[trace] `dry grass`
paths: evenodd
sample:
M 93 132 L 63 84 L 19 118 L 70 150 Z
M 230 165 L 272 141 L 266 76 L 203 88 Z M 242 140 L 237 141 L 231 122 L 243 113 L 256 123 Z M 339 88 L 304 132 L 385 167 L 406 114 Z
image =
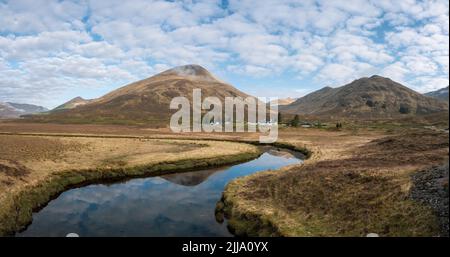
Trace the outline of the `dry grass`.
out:
M 411 182 L 410 175 L 421 168 L 443 162 L 448 156 L 448 134 L 425 131 L 418 132 L 405 132 L 395 136 L 330 134 L 326 139 L 320 139 L 310 133 L 297 141 L 307 143 L 312 138 L 316 149 L 322 149 L 302 166 L 297 166 L 279 171 L 264 172 L 238 179 L 229 184 L 224 194 L 225 206 L 219 204 L 230 218 L 229 223 L 236 234 L 253 235 L 322 236 L 362 236 L 370 232 L 378 233 L 383 236 L 428 236 L 437 234 L 437 224 L 434 216 L 429 208 L 412 201 L 409 197 Z
M 27 223 L 31 217 L 31 210 L 45 203 L 55 194 L 59 193 L 72 185 L 89 182 L 97 179 L 158 174 L 201 167 L 221 165 L 231 162 L 241 161 L 256 157 L 259 153 L 257 147 L 241 143 L 210 141 L 159 139 L 130 138 L 76 137 L 37 136 L 0 135 L 0 235 L 18 229 Z M 18 213 L 12 210 L 20 210 Z
M 374 232 L 384 236 L 411 236 L 434 235 L 437 228 L 434 216 L 428 207 L 410 200 L 411 174 L 425 167 L 442 162 L 448 155 L 448 134 L 424 129 L 420 126 L 413 127 L 393 124 L 350 126 L 344 123 L 344 130 L 286 128 L 279 131 L 279 143 L 311 150 L 312 156 L 302 165 L 292 166 L 281 170 L 258 173 L 235 181 L 229 184 L 224 195 L 225 206 L 218 206 L 224 208 L 230 218 L 229 223 L 237 234 L 257 235 L 324 236 L 361 236 L 368 232 Z M 258 141 L 258 134 L 250 133 L 241 133 L 187 134 L 175 135 L 166 129 L 153 129 L 145 127 L 82 125 L 24 124 L 0 122 L 0 132 L 44 133 L 116 135 L 142 136 L 156 138 L 166 138 L 198 140 L 205 139 L 240 141 Z M 125 158 L 114 150 L 118 154 L 98 159 L 96 163 L 101 166 L 109 163 L 120 167 L 136 160 Z M 15 166 L 3 176 L 7 184 L 16 179 L 29 179 L 23 166 Z M 95 147 L 88 143 L 74 140 L 81 144 L 77 146 L 86 148 Z M 186 152 L 186 156 L 191 156 L 192 150 Z M 22 174 L 16 178 L 12 174 L 17 173 Z M 222 142 L 216 142 L 221 149 Z

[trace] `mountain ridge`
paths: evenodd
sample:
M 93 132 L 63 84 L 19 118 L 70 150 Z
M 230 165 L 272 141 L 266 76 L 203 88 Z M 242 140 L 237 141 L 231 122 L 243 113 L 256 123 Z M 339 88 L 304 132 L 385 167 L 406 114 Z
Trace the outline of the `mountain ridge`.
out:
M 41 113 L 48 111 L 48 109 L 44 107 L 36 105 L 30 104 L 19 103 L 9 102 L 0 102 L 0 118 L 18 118 L 22 115 Z
M 286 106 L 281 106 L 280 109 L 283 112 L 294 114 L 333 118 L 345 117 L 346 118 L 391 118 L 402 117 L 406 115 L 422 115 L 444 111 L 448 111 L 448 106 L 430 97 L 424 96 L 417 92 L 388 78 L 376 75 L 369 77 L 363 77 L 343 86 L 335 88 L 325 87 L 309 94 Z
M 431 97 L 448 102 L 449 102 L 449 86 L 448 86 L 444 88 L 443 88 L 433 91 L 425 93 L 424 95 Z
M 148 78 L 131 83 L 110 92 L 96 99 L 92 99 L 87 103 L 79 105 L 74 108 L 61 109 L 46 115 L 33 116 L 29 118 L 44 121 L 87 123 L 148 123 L 166 121 L 170 120 L 170 115 L 176 111 L 169 108 L 170 103 L 173 98 L 178 96 L 182 96 L 192 99 L 193 89 L 198 88 L 202 90 L 202 98 L 209 96 L 213 96 L 219 98 L 223 103 L 225 97 L 233 97 L 240 96 L 244 98 L 249 96 L 249 95 L 218 79 L 204 68 L 198 65 L 192 64 L 177 67 L 164 71 Z
M 54 111 L 69 109 L 72 109 L 86 104 L 92 102 L 92 100 L 90 99 L 85 99 L 79 96 L 78 96 L 58 106 L 51 110 Z

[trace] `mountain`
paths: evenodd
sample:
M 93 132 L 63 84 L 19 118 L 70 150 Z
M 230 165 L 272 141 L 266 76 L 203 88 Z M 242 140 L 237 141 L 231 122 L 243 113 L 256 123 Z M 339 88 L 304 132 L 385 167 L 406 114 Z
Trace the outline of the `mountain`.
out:
M 81 97 L 76 97 L 65 103 L 53 109 L 52 111 L 62 110 L 71 109 L 90 103 L 93 100 L 88 100 L 84 99 Z
M 230 85 L 216 78 L 208 71 L 204 68 L 198 65 L 186 65 L 173 68 L 146 79 L 132 83 L 111 92 L 99 98 L 83 102 L 74 108 L 69 109 L 64 107 L 67 103 L 62 108 L 47 115 L 32 116 L 31 119 L 37 119 L 43 121 L 49 121 L 75 123 L 132 123 L 136 124 L 162 123 L 167 124 L 171 114 L 178 110 L 170 110 L 169 106 L 172 98 L 179 96 L 184 96 L 191 100 L 193 89 L 198 88 L 202 90 L 202 98 L 209 96 L 214 96 L 219 98 L 223 102 L 225 97 L 229 96 L 233 97 L 240 96 L 245 98 L 249 96 Z M 80 103 L 80 99 L 78 99 L 73 102 Z
M 10 104 L 0 102 L 0 118 L 14 118 L 19 116 L 17 111 L 16 110 L 16 109 L 9 105 Z
M 442 88 L 438 90 L 426 93 L 424 95 L 431 97 L 448 102 L 449 102 L 449 86 L 445 87 L 447 88 Z
M 278 104 L 279 106 L 283 105 L 287 105 L 292 103 L 298 99 L 289 97 L 287 98 L 282 98 L 278 99 Z M 274 104 L 272 100 L 270 103 L 270 105 L 273 105 Z
M 0 102 L 0 118 L 19 118 L 21 115 L 32 114 L 40 113 L 48 111 L 48 109 L 44 107 L 35 105 L 27 104 L 14 103 L 10 102 L 6 102 L 4 103 Z
M 332 118 L 362 118 L 366 119 L 379 118 L 391 118 L 402 117 L 410 115 L 420 115 L 434 113 L 444 111 L 448 111 L 448 104 L 439 101 L 433 98 L 422 95 L 388 78 L 375 75 L 369 78 L 365 77 L 354 81 L 341 87 L 336 88 L 326 87 L 305 96 L 286 106 L 281 106 L 280 109 L 283 112 L 302 115 Z

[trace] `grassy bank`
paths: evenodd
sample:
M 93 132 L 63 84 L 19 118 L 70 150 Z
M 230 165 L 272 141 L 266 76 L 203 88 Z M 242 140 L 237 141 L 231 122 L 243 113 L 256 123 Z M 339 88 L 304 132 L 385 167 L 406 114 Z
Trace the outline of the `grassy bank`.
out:
M 304 165 L 296 165 L 280 170 L 263 172 L 235 180 L 227 186 L 221 202 L 217 204 L 217 216 L 219 221 L 226 214 L 231 231 L 238 235 L 297 236 L 362 236 L 373 231 L 383 236 L 422 236 L 435 235 L 437 227 L 436 219 L 429 207 L 412 200 L 409 196 L 412 185 L 411 176 L 423 168 L 442 163 L 448 156 L 448 134 L 418 127 L 413 129 L 400 127 L 387 132 L 383 129 L 369 129 L 360 127 L 356 130 L 351 128 L 339 130 L 292 128 L 280 129 L 278 142 L 272 146 L 304 152 L 308 158 Z M 47 125 L 42 128 L 40 124 L 16 130 L 20 127 L 4 127 L 4 132 L 15 131 L 26 133 L 43 133 L 38 138 L 63 138 L 78 141 L 82 145 L 72 144 L 68 152 L 53 144 L 48 144 L 54 149 L 42 155 L 28 154 L 38 151 L 46 142 L 37 141 L 36 146 L 27 143 L 25 148 L 13 154 L 24 160 L 17 164 L 10 162 L 5 164 L 15 168 L 0 174 L 0 192 L 9 192 L 8 188 L 14 188 L 16 183 L 35 189 L 33 179 L 47 177 L 40 165 L 55 167 L 54 171 L 73 172 L 66 167 L 79 167 L 72 178 L 71 187 L 91 181 L 111 179 L 133 176 L 133 168 L 156 166 L 170 164 L 173 170 L 183 169 L 175 164 L 195 155 L 197 159 L 213 160 L 217 155 L 232 156 L 247 152 L 253 153 L 251 144 L 258 145 L 258 134 L 244 133 L 186 134 L 174 135 L 163 130 L 158 131 L 135 127 L 93 126 L 58 127 Z M 31 198 L 41 194 L 36 191 L 32 197 L 16 193 L 17 200 L 12 197 L 9 201 L 40 202 Z M 80 142 L 78 131 L 93 135 L 86 141 Z M 114 142 L 113 147 L 95 143 L 103 140 Z M 75 154 L 80 150 L 98 154 L 84 156 Z M 14 209 L 12 204 L 6 213 L 21 213 L 21 209 Z M 154 170 L 153 174 L 172 171 L 164 168 Z M 242 142 L 248 144 L 235 144 L 244 148 L 232 148 L 232 142 Z M 78 177 L 80 171 L 86 172 L 86 180 Z M 90 177 L 92 169 L 100 178 Z M 44 161 L 48 156 L 57 156 L 56 159 Z M 53 188 L 59 188 L 61 182 L 54 182 Z M 161 140 L 158 147 L 149 143 Z M 156 156 L 161 160 L 153 161 L 149 156 Z M 157 155 L 157 151 L 165 152 L 167 156 Z M 0 141 L 0 152 L 5 143 Z M 4 136 L 26 137 L 12 134 Z M 61 133 L 51 136 L 44 133 Z M 66 164 L 56 162 L 67 160 Z M 138 158 L 128 158 L 129 154 Z M 10 224 L 20 219 L 16 217 Z M 178 163 L 182 166 L 191 164 Z M 54 180 L 67 178 L 63 176 Z
M 74 138 L 58 138 L 34 137 L 21 138 L 24 136 L 1 136 L 2 144 L 0 151 L 3 157 L 0 161 L 0 189 L 2 193 L 0 200 L 0 235 L 6 235 L 11 234 L 22 229 L 31 222 L 33 210 L 41 208 L 60 193 L 71 188 L 91 183 L 108 181 L 141 176 L 154 176 L 164 174 L 218 166 L 245 161 L 255 158 L 261 154 L 257 147 L 236 143 L 208 141 L 122 139 Z M 160 155 L 156 153 L 161 150 L 165 153 Z M 87 158 L 92 161 L 86 163 Z
M 237 179 L 228 184 L 222 198 L 216 207 L 217 216 L 225 215 L 228 219 L 229 228 L 237 235 L 260 236 L 363 236 L 369 233 L 377 233 L 383 236 L 432 236 L 438 234 L 438 225 L 436 217 L 429 206 L 412 200 L 409 195 L 412 184 L 411 175 L 425 167 L 442 163 L 448 156 L 448 134 L 426 131 L 418 131 L 386 136 L 367 137 L 367 140 L 352 140 L 356 137 L 342 134 L 337 137 L 329 136 L 325 141 L 314 140 L 316 147 L 323 150 L 317 151 L 302 165 L 295 166 L 276 171 L 263 172 Z M 302 137 L 304 141 L 311 139 L 312 135 Z

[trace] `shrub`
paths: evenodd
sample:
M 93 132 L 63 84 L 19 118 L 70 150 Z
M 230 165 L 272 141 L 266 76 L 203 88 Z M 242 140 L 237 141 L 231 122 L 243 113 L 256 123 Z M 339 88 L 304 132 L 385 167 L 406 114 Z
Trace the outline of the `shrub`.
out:
M 294 127 L 298 127 L 300 123 L 300 120 L 298 115 L 295 115 L 294 119 L 291 121 L 291 125 Z
M 410 113 L 410 109 L 409 106 L 402 104 L 401 103 L 399 110 L 400 113 L 402 114 L 406 114 Z

